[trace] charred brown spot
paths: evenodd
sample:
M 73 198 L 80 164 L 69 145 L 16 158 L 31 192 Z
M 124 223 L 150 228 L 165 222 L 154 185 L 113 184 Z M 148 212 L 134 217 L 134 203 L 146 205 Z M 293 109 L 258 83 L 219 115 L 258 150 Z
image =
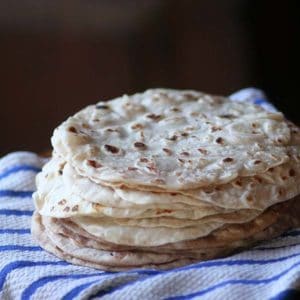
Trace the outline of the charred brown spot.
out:
M 104 131 L 111 132 L 118 132 L 119 130 L 118 129 L 108 128 Z
M 236 180 L 234 183 L 238 186 L 241 187 L 242 186 L 242 182 L 240 180 Z
M 180 112 L 180 109 L 176 107 L 173 107 L 172 106 L 171 111 L 176 112 Z
M 220 131 L 223 129 L 221 127 L 217 126 L 212 126 L 211 131 L 213 132 Z
M 134 147 L 140 150 L 145 150 L 147 147 L 144 143 L 140 142 L 135 142 L 134 145 Z
M 227 118 L 232 119 L 230 118 L 234 118 L 236 117 L 232 114 L 223 114 L 218 116 L 221 118 Z
M 247 201 L 252 202 L 254 200 L 252 196 L 250 196 L 250 195 L 246 197 Z
M 68 128 L 68 131 L 74 133 L 78 133 L 75 127 L 72 126 Z
M 251 125 L 254 129 L 255 127 L 256 129 L 257 125 L 256 123 L 252 123 Z
M 216 143 L 221 144 L 225 143 L 224 142 L 223 138 L 219 137 L 216 139 Z
M 188 100 L 196 100 L 200 97 L 191 93 L 184 93 L 183 96 Z
M 63 174 L 63 170 L 60 169 L 58 172 L 60 176 L 61 175 Z
M 157 215 L 167 213 L 169 214 L 173 212 L 172 210 L 168 209 L 158 209 L 156 213 Z
M 209 194 L 211 194 L 215 191 L 211 190 L 204 190 L 204 193 Z
M 95 122 L 97 122 L 101 121 L 97 118 L 96 118 L 91 121 Z
M 178 194 L 176 193 L 170 193 L 171 196 L 176 196 Z
M 228 158 L 224 158 L 223 161 L 224 162 L 226 163 L 233 162 L 234 159 L 230 157 L 226 157 Z
M 144 128 L 144 126 L 142 124 L 138 123 L 134 124 L 131 126 L 131 129 L 136 130 L 140 130 Z
M 151 163 L 146 166 L 146 167 L 148 170 L 156 172 L 157 170 L 157 169 L 154 163 Z
M 88 124 L 84 123 L 83 122 L 82 127 L 86 129 L 90 129 L 91 128 Z
M 200 148 L 199 147 L 198 151 L 203 154 L 206 155 L 208 154 L 208 151 L 206 149 Z
M 66 206 L 63 210 L 65 212 L 69 212 L 70 211 L 70 207 Z
M 282 143 L 283 142 L 282 139 L 278 138 L 277 141 L 278 143 Z
M 140 162 L 143 162 L 146 163 L 150 161 L 146 158 L 140 158 Z
M 162 179 L 156 178 L 158 179 L 154 179 L 153 182 L 157 184 L 165 184 L 165 181 Z
M 189 133 L 184 132 L 180 134 L 182 135 L 181 136 L 185 137 L 189 136 Z
M 172 136 L 168 138 L 167 139 L 171 141 L 176 141 L 177 140 L 177 136 L 175 135 Z
M 88 160 L 87 162 L 89 166 L 93 167 L 94 168 L 98 168 L 102 167 L 102 165 L 96 161 L 94 160 Z
M 170 155 L 172 154 L 172 151 L 171 150 L 167 148 L 163 148 L 162 150 L 167 154 Z
M 79 205 L 74 205 L 76 206 L 72 207 L 72 212 L 78 211 L 79 207 Z
M 185 151 L 183 152 L 181 152 L 180 155 L 187 156 L 189 156 L 189 153 Z
M 272 167 L 268 169 L 269 172 L 273 172 L 274 170 L 274 168 Z
M 109 109 L 109 106 L 107 105 L 98 104 L 100 105 L 96 105 L 96 109 Z
M 263 181 L 260 177 L 256 176 L 252 177 L 254 178 L 254 180 L 261 184 Z
M 185 160 L 178 158 L 178 161 L 182 163 L 186 162 L 185 161 Z
M 254 163 L 256 165 L 262 163 L 262 161 L 260 160 L 255 160 Z
M 289 172 L 289 176 L 293 177 L 297 174 L 296 173 L 294 169 L 290 169 Z
M 163 117 L 160 115 L 153 114 L 150 114 L 146 115 L 147 118 L 157 121 L 161 119 Z
M 285 189 L 281 188 L 278 190 L 278 193 L 281 197 L 283 195 L 285 191 L 283 190 Z
M 280 177 L 283 179 L 281 180 L 287 180 L 288 178 L 288 177 L 284 175 Z
M 67 201 L 64 199 L 63 199 L 59 201 L 58 204 L 59 205 L 65 205 Z
M 104 145 L 105 150 L 114 154 L 118 153 L 120 150 L 120 149 L 114 146 L 106 144 L 107 145 Z
M 134 167 L 128 167 L 129 172 L 130 171 L 135 171 L 139 169 L 135 167 Z

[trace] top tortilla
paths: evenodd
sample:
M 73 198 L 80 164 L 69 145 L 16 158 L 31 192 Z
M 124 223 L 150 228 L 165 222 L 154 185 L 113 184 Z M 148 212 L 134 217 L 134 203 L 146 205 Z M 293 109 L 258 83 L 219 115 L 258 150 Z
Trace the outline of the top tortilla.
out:
M 133 188 L 141 186 L 154 187 L 170 191 L 183 190 L 227 183 L 239 177 L 252 176 L 266 172 L 269 168 L 281 165 L 289 160 L 287 146 L 291 144 L 291 130 L 281 113 L 270 113 L 255 105 L 247 103 L 233 102 L 226 98 L 209 95 L 194 91 L 184 91 L 161 89 L 153 89 L 142 93 L 123 97 L 89 106 L 67 120 L 56 129 L 52 138 L 53 149 L 74 167 L 79 174 L 104 185 L 116 185 L 124 184 Z

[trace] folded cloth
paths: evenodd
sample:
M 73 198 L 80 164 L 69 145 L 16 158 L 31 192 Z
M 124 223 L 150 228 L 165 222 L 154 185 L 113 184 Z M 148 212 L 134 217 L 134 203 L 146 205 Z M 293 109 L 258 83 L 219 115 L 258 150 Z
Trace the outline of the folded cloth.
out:
M 34 209 L 31 195 L 35 188 L 35 175 L 46 161 L 32 152 L 17 152 L 6 155 L 0 161 L 0 299 L 127 299 L 258 299 L 286 299 L 290 297 L 300 297 L 300 228 L 286 233 L 280 237 L 260 245 L 250 250 L 222 259 L 206 261 L 167 271 L 147 270 L 134 270 L 116 273 L 104 272 L 90 268 L 72 265 L 59 259 L 40 248 L 31 237 L 30 230 L 31 217 Z M 242 90 L 230 96 L 233 101 L 247 101 L 263 106 L 266 110 L 274 111 L 275 109 L 266 99 L 265 95 L 260 91 L 252 88 Z

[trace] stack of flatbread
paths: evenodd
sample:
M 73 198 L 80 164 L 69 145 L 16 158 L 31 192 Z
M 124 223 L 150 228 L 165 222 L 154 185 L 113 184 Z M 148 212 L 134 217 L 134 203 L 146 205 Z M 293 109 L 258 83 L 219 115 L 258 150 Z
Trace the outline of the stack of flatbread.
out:
M 53 156 L 37 177 L 37 191 L 34 195 L 36 210 L 33 218 L 32 231 L 39 244 L 48 251 L 72 263 L 107 270 L 124 270 L 132 268 L 152 268 L 165 269 L 226 255 L 278 235 L 300 224 L 300 131 L 296 126 L 286 120 L 281 113 L 271 113 L 249 103 L 233 102 L 224 97 L 208 95 L 200 92 L 162 89 L 152 89 L 143 93 L 127 96 L 89 106 L 68 119 L 55 130 L 52 138 Z

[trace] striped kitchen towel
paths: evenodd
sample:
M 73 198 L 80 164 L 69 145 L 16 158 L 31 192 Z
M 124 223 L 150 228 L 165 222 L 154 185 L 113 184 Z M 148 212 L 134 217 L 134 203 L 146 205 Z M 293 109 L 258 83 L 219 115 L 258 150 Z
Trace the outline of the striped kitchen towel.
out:
M 269 242 L 261 244 L 253 249 L 225 258 L 207 261 L 167 271 L 145 270 L 135 270 L 117 273 L 105 272 L 85 267 L 75 266 L 61 260 L 41 249 L 32 239 L 30 233 L 30 221 L 33 210 L 33 204 L 31 196 L 35 188 L 34 179 L 36 174 L 46 161 L 31 152 L 16 152 L 3 157 L 0 161 L 0 299 L 56 299 L 165 299 L 284 299 L 300 298 L 299 292 L 300 288 L 300 229 L 291 231 Z M 246 89 L 231 95 L 232 101 L 249 101 L 260 105 L 269 110 L 276 110 L 273 106 L 266 101 L 263 93 L 254 89 Z

